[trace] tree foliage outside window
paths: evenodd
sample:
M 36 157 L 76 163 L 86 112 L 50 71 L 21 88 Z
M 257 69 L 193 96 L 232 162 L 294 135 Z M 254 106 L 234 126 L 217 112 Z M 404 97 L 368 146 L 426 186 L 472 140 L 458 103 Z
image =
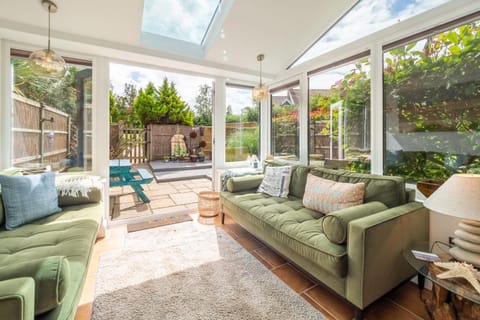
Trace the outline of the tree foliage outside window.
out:
M 310 131 L 309 148 L 310 152 L 309 157 L 310 161 L 327 159 L 344 160 L 348 169 L 369 173 L 370 166 L 370 60 L 366 58 L 318 74 L 310 77 L 310 86 L 309 119 Z M 332 80 L 333 76 L 339 76 L 336 81 Z
M 410 180 L 433 179 L 446 179 L 454 172 L 478 170 L 480 154 L 480 45 L 479 28 L 480 22 L 476 21 L 435 35 L 422 40 L 392 49 L 384 54 L 384 92 L 385 138 L 386 148 L 384 170 L 386 174 L 401 175 Z
M 153 83 L 149 83 L 145 89 L 140 89 L 137 97 L 134 102 L 134 106 L 135 112 L 143 126 L 153 123 L 158 124 L 182 124 L 190 126 L 193 126 L 194 114 L 190 109 L 187 103 L 182 100 L 178 94 L 173 82 L 168 83 L 168 79 L 164 78 L 162 85 L 157 89 Z
M 225 123 L 226 121 L 225 152 L 226 156 L 225 158 L 227 162 L 242 161 L 246 160 L 249 154 L 259 156 L 259 105 L 254 102 L 251 97 L 252 93 L 250 89 L 226 86 L 226 99 L 227 101 Z
M 195 114 L 194 123 L 195 125 L 204 126 L 211 126 L 212 124 L 213 101 L 212 100 L 212 88 L 208 84 L 204 84 L 199 87 L 199 93 L 195 100 L 196 102 L 194 106 L 194 110 Z

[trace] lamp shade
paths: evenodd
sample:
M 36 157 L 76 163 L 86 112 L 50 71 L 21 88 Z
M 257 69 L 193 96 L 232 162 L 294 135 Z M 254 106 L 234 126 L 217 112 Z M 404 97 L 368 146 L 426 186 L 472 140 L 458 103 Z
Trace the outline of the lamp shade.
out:
M 480 175 L 476 174 L 454 174 L 444 183 L 424 202 L 424 206 L 429 209 L 436 212 L 465 219 L 480 220 Z
M 266 99 L 268 96 L 268 90 L 266 86 L 264 85 L 259 85 L 253 88 L 252 95 L 253 99 L 258 102 L 259 101 Z
M 64 76 L 66 72 L 66 64 L 63 58 L 58 54 L 54 51 L 50 49 L 45 49 L 34 51 L 29 57 L 29 64 L 33 72 L 38 75 L 50 78 L 60 78 Z

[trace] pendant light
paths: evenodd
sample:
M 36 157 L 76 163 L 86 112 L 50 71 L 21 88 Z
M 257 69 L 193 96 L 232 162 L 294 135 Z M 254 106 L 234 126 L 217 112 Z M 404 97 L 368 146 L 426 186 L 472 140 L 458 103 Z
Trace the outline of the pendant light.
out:
M 268 90 L 266 86 L 262 84 L 262 62 L 264 59 L 264 54 L 259 54 L 257 57 L 257 61 L 259 61 L 260 65 L 260 80 L 259 85 L 255 86 L 252 92 L 253 99 L 258 102 L 262 100 L 267 98 L 268 94 Z
M 50 49 L 50 17 L 51 13 L 56 13 L 58 8 L 55 3 L 49 0 L 42 0 L 42 4 L 45 9 L 48 10 L 48 45 L 47 49 L 39 50 L 32 52 L 29 57 L 29 64 L 34 74 L 45 77 L 52 78 L 61 78 L 65 75 L 66 71 L 66 64 L 64 59 L 58 54 L 54 51 Z

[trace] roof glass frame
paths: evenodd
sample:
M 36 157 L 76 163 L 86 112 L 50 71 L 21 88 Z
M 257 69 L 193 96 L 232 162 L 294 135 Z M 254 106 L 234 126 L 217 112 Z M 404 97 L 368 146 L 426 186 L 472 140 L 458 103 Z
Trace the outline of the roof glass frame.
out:
M 387 28 L 393 25 L 444 4 L 452 0 L 360 0 L 353 6 L 296 59 L 286 68 L 289 69 L 295 67 L 347 44 L 368 36 L 376 32 Z
M 141 31 L 141 45 L 162 50 L 199 57 L 204 57 L 214 38 L 220 33 L 221 27 L 229 10 L 233 4 L 234 0 L 144 0 L 144 4 Z

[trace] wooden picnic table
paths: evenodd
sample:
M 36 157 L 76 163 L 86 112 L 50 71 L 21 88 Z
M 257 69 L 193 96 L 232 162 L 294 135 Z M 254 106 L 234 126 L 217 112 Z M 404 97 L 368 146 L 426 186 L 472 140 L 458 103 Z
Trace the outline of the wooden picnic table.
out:
M 153 179 L 153 175 L 146 169 L 139 168 L 136 170 L 132 170 L 131 164 L 128 159 L 115 159 L 110 161 L 110 187 L 121 186 L 127 185 L 131 186 L 140 199 L 145 203 L 150 202 L 150 201 L 143 191 L 142 184 L 146 184 L 150 183 Z

